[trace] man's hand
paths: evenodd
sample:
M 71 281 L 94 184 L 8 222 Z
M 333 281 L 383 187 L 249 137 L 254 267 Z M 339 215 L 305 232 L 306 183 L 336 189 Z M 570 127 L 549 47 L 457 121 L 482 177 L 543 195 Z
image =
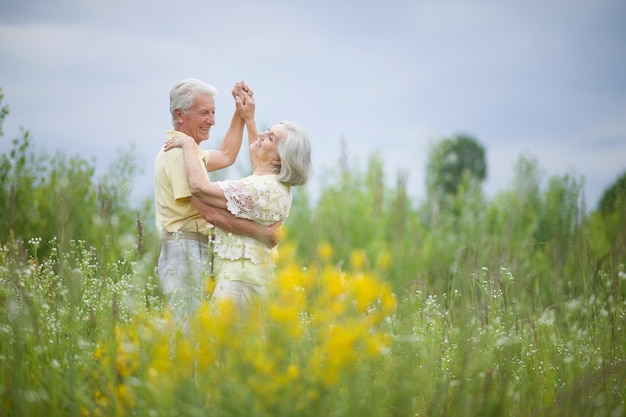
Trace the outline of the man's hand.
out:
M 255 106 L 255 102 L 252 96 L 242 90 L 242 95 L 243 99 L 239 96 L 235 96 L 236 107 L 239 114 L 246 123 L 250 123 L 254 121 Z
M 281 235 L 282 222 L 278 222 L 266 227 L 265 234 L 264 236 L 259 236 L 259 240 L 263 243 L 270 248 L 274 247 L 279 243 Z
M 209 223 L 226 231 L 235 234 L 240 234 L 251 237 L 271 248 L 275 247 L 280 242 L 282 222 L 278 222 L 268 226 L 264 226 L 251 220 L 244 219 L 236 217 L 226 209 L 219 209 L 206 204 L 197 198 L 192 196 L 190 201 L 198 211 L 201 216 Z
M 253 92 L 251 88 L 243 81 L 239 81 L 233 86 L 232 94 L 235 100 L 236 106 L 236 111 L 242 119 L 246 122 L 250 122 L 254 120 L 255 104 L 253 96 Z
M 237 97 L 239 97 L 243 104 L 246 104 L 248 98 L 252 99 L 253 95 L 252 89 L 243 81 L 239 81 L 233 86 L 232 94 L 236 101 Z

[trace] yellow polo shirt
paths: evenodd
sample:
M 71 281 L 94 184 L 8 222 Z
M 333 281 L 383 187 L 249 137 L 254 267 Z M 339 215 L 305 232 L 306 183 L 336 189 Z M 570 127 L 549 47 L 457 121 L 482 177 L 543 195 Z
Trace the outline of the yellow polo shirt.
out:
M 182 149 L 175 148 L 165 152 L 162 148 L 156 156 L 154 173 L 155 183 L 155 195 L 156 223 L 159 231 L 173 232 L 177 231 L 194 232 L 206 232 L 208 224 L 190 202 L 191 193 L 187 181 Z M 166 134 L 166 139 L 186 134 L 178 131 L 168 130 Z M 199 147 L 197 147 L 198 158 L 206 164 L 203 153 Z

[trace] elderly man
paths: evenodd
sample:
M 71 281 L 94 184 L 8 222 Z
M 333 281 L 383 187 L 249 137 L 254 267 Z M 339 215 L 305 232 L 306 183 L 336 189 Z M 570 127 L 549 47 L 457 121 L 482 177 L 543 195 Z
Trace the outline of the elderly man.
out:
M 158 263 L 158 274 L 164 292 L 168 300 L 168 306 L 173 312 L 177 322 L 183 323 L 198 306 L 206 294 L 206 280 L 211 267 L 209 257 L 209 237 L 213 224 L 232 233 L 253 237 L 271 247 L 277 245 L 278 225 L 266 227 L 252 221 L 237 218 L 227 211 L 211 207 L 192 197 L 187 181 L 181 149 L 165 152 L 161 149 L 155 159 L 155 199 L 157 227 L 162 237 L 162 245 Z M 197 155 L 209 172 L 232 165 L 235 161 L 241 145 L 245 123 L 241 113 L 254 113 L 254 104 L 251 91 L 243 81 L 235 84 L 232 93 L 239 106 L 235 111 L 230 125 L 222 144 L 218 150 L 201 151 L 198 145 L 209 138 L 209 132 L 215 121 L 215 87 L 196 79 L 186 79 L 175 84 L 170 91 L 170 109 L 174 130 L 166 131 L 166 140 L 181 134 L 192 137 L 197 146 Z

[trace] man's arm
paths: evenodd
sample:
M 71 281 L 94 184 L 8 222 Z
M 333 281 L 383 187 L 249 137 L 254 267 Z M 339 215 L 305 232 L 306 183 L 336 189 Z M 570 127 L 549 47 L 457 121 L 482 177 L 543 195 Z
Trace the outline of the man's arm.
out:
M 215 150 L 206 150 L 204 154 L 208 154 L 207 163 L 207 171 L 210 172 L 230 166 L 235 162 L 238 153 L 240 149 L 243 135 L 244 121 L 239 115 L 237 111 L 235 111 L 229 128 L 219 149 Z
M 244 82 L 237 82 L 233 88 L 232 93 L 235 100 L 236 107 L 228 130 L 218 150 L 209 150 L 204 152 L 207 154 L 207 171 L 210 172 L 232 165 L 235 161 L 240 150 L 243 136 L 244 125 L 244 121 L 240 113 L 242 108 L 245 108 L 248 115 L 252 112 L 254 115 L 254 101 L 252 98 L 252 92 Z
M 279 222 L 268 226 L 264 226 L 251 220 L 238 218 L 228 211 L 223 209 L 219 209 L 205 204 L 196 197 L 192 197 L 191 202 L 205 220 L 215 226 L 232 233 L 251 237 L 263 243 L 271 249 L 278 244 L 280 237 L 280 228 L 283 224 Z

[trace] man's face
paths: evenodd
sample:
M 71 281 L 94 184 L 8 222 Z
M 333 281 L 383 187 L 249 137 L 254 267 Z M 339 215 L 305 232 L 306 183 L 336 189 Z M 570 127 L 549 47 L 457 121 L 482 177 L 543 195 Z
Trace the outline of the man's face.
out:
M 209 133 L 210 129 L 215 123 L 215 102 L 213 97 L 206 95 L 197 95 L 194 100 L 192 107 L 185 113 L 178 110 L 176 116 L 177 126 L 176 130 L 180 131 L 194 138 L 197 144 L 209 138 Z

